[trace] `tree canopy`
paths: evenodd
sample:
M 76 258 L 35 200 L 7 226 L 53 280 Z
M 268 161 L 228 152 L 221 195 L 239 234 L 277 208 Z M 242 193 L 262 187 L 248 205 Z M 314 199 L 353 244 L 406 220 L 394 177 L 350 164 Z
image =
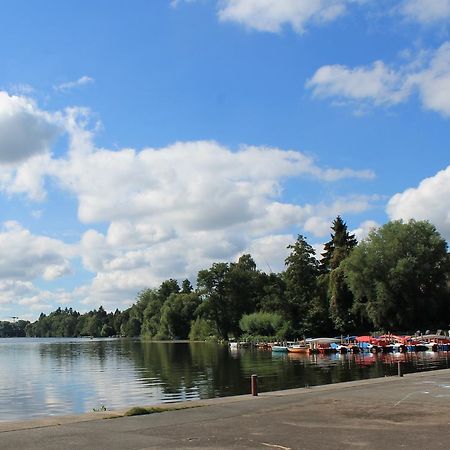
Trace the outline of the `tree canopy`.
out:
M 343 263 L 344 274 L 355 299 L 354 310 L 366 318 L 377 328 L 404 329 L 427 327 L 434 325 L 448 326 L 449 300 L 448 284 L 449 262 L 446 242 L 429 222 L 412 220 L 406 223 L 399 221 L 393 221 L 370 233 L 367 239 L 360 243 Z
M 141 336 L 151 339 L 227 339 L 231 337 L 274 336 L 279 338 L 330 335 L 353 332 L 357 329 L 369 332 L 373 330 L 414 330 L 434 327 L 448 328 L 450 320 L 449 260 L 446 243 L 431 223 L 420 221 L 390 222 L 369 234 L 368 238 L 358 244 L 354 235 L 350 234 L 346 224 L 339 215 L 331 224 L 331 239 L 326 243 L 320 262 L 305 236 L 300 235 L 288 248 L 289 253 L 285 260 L 285 270 L 280 273 L 265 273 L 259 270 L 251 254 L 244 254 L 234 262 L 214 262 L 209 269 L 199 270 L 195 288 L 188 279 L 180 281 L 171 278 L 162 282 L 158 288 L 148 288 L 138 293 L 134 304 L 123 311 L 107 312 L 101 307 L 83 314 L 69 308 L 59 308 L 47 315 L 43 313 L 36 322 L 17 325 L 2 323 L 1 335 L 7 336 L 26 331 L 28 336 Z

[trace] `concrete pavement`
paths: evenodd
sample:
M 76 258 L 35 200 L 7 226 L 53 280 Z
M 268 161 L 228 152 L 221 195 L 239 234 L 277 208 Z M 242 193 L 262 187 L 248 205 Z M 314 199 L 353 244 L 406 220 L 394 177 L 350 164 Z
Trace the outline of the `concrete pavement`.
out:
M 450 449 L 450 370 L 445 370 L 406 375 L 402 378 L 391 377 L 261 394 L 257 397 L 243 396 L 206 400 L 173 405 L 195 407 L 142 416 L 111 418 L 124 412 L 93 413 L 28 422 L 0 423 L 0 449 L 115 449 L 206 448 L 236 449 L 243 448 L 268 449 L 384 449 Z

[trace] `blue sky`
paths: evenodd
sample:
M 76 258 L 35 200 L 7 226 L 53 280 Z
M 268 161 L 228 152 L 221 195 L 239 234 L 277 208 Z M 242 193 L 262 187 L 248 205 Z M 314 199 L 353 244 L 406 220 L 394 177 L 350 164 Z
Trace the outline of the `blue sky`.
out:
M 84 311 L 103 305 L 107 310 L 129 306 L 141 288 L 154 287 L 168 277 L 195 279 L 198 270 L 220 260 L 231 261 L 250 251 L 261 270 L 282 270 L 287 246 L 301 232 L 318 251 L 329 236 L 331 222 L 339 213 L 361 240 L 369 230 L 391 219 L 430 219 L 446 239 L 450 240 L 450 34 L 450 0 L 183 0 L 42 2 L 0 1 L 2 12 L 0 19 L 0 319 L 15 316 L 31 320 L 62 305 Z

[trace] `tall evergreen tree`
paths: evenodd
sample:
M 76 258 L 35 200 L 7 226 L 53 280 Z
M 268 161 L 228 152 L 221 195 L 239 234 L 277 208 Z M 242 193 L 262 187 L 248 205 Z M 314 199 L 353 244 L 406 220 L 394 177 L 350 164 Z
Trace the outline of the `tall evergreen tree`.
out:
M 315 256 L 315 252 L 311 245 L 308 244 L 304 236 L 299 235 L 296 242 L 288 247 L 292 251 L 285 261 L 286 269 L 284 276 L 286 284 L 286 295 L 288 303 L 288 313 L 293 324 L 299 335 L 313 332 L 310 320 L 311 311 L 314 310 L 314 304 L 317 294 L 317 280 L 319 273 L 319 264 Z
M 339 215 L 332 223 L 331 240 L 325 244 L 320 267 L 322 273 L 325 278 L 325 285 L 327 285 L 327 292 L 330 316 L 337 331 L 342 332 L 349 331 L 355 327 L 354 318 L 352 312 L 353 296 L 346 283 L 343 271 L 340 265 L 350 253 L 353 248 L 357 245 L 357 241 L 354 235 L 349 233 L 346 224 Z
M 331 240 L 324 244 L 324 252 L 321 254 L 322 258 L 320 262 L 320 268 L 322 272 L 327 273 L 334 269 L 336 269 L 344 259 L 348 256 L 350 252 L 358 243 L 354 234 L 350 234 L 346 224 L 340 216 L 338 215 L 332 223 L 331 230 L 332 228 Z

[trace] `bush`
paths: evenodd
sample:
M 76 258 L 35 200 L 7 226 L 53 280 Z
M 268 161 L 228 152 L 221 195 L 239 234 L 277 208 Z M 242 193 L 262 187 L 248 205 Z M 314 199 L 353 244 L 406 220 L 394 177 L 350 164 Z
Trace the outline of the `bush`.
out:
M 215 326 L 211 321 L 198 317 L 196 320 L 191 322 L 191 327 L 189 335 L 189 339 L 195 341 L 216 340 L 218 336 L 217 330 Z
M 246 335 L 253 336 L 260 336 L 271 337 L 278 336 L 280 333 L 284 336 L 290 328 L 289 322 L 286 322 L 281 315 L 277 313 L 261 312 L 257 312 L 255 313 L 243 315 L 240 321 L 239 325 L 241 329 Z

